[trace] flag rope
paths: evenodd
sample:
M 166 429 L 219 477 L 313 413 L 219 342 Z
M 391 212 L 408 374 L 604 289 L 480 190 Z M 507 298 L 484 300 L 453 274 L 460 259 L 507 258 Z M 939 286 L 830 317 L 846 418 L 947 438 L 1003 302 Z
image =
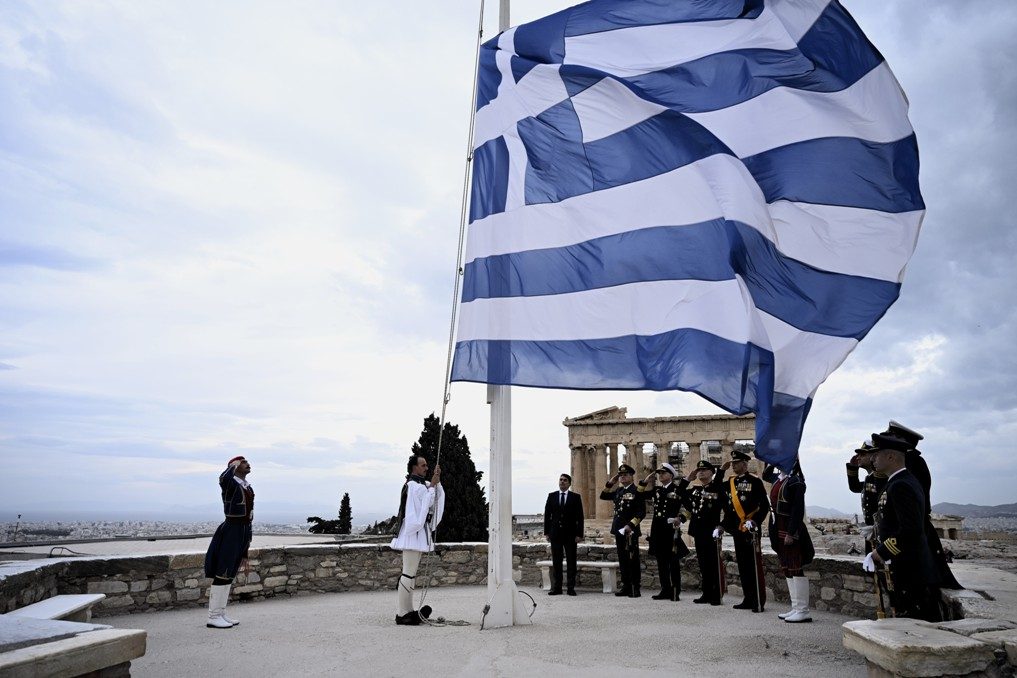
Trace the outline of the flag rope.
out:
M 463 180 L 457 248 L 457 257 L 454 278 L 446 365 L 444 378 L 441 414 L 439 422 L 439 433 L 435 464 L 436 468 L 440 463 L 441 447 L 448 403 L 450 399 L 450 381 L 461 280 L 463 273 L 463 253 L 468 205 L 468 191 L 472 168 L 476 102 L 480 49 L 483 36 L 483 25 L 485 0 L 480 0 L 478 25 L 470 103 L 466 160 Z M 419 603 L 416 607 L 418 615 L 424 606 L 431 580 L 431 571 L 432 558 L 425 558 L 423 582 Z M 427 624 L 438 625 L 437 621 L 433 622 L 427 618 L 420 616 Z M 432 545 L 433 543 L 433 528 L 429 527 L 432 531 Z M 454 625 L 462 625 L 458 621 Z
M 466 159 L 463 180 L 457 248 L 457 257 L 454 276 L 451 313 L 443 391 L 441 414 L 439 424 L 439 435 L 435 466 L 440 463 L 441 449 L 447 406 L 450 399 L 450 383 L 460 289 L 463 272 L 463 254 L 468 205 L 468 192 L 472 169 L 475 116 L 480 49 L 483 35 L 483 24 L 485 0 L 480 0 L 479 17 L 471 93 Z

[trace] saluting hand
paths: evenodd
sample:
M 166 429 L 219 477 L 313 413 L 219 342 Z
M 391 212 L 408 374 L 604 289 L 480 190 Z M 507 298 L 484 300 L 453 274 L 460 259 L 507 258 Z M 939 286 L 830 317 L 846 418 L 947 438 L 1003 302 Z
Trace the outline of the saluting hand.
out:
M 722 465 L 721 470 L 725 471 L 729 469 L 732 465 L 732 461 L 728 460 Z

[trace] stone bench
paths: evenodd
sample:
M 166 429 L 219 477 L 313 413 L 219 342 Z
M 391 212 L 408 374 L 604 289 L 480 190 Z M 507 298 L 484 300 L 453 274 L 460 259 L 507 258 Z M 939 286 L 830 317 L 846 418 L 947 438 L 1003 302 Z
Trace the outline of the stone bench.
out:
M 145 654 L 148 634 L 143 630 L 122 630 L 103 625 L 41 619 L 7 613 L 0 616 L 0 676 L 7 678 L 36 678 L 40 676 L 62 677 L 81 676 L 113 676 L 122 677 L 130 675 L 130 662 Z
M 91 607 L 106 598 L 105 594 L 98 593 L 96 594 L 74 594 L 58 595 L 12 611 L 7 615 L 27 617 L 35 619 L 62 620 L 76 622 L 88 622 L 91 618 Z
M 601 574 L 604 593 L 614 593 L 616 586 L 619 563 L 610 561 L 576 561 L 577 569 L 599 569 Z M 549 590 L 551 586 L 550 570 L 553 565 L 552 561 L 548 560 L 543 560 L 535 563 L 541 570 L 541 576 L 542 580 L 541 587 L 544 590 Z

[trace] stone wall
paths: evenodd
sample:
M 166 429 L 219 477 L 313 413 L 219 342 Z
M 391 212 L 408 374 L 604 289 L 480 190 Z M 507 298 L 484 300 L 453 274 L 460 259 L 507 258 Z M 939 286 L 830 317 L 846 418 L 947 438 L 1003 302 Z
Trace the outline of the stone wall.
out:
M 95 616 L 206 605 L 210 580 L 203 575 L 203 553 L 129 557 L 87 557 L 15 562 L 0 567 L 0 614 L 58 594 L 102 592 L 108 597 L 94 610 Z M 380 544 L 329 544 L 251 549 L 249 574 L 238 576 L 233 592 L 242 600 L 256 600 L 281 595 L 302 595 L 351 591 L 394 590 L 401 567 L 401 555 Z M 819 558 L 806 570 L 811 582 L 813 607 L 867 619 L 874 616 L 875 604 L 871 580 L 863 576 L 856 559 Z M 437 555 L 423 559 L 417 581 L 423 583 L 430 571 L 433 586 L 487 584 L 487 545 L 474 543 L 439 544 Z M 517 583 L 530 587 L 539 587 L 541 577 L 536 561 L 550 559 L 549 545 L 538 543 L 516 543 L 513 559 Z M 779 574 L 775 555 L 764 555 L 769 602 L 787 603 L 787 587 Z M 614 546 L 589 544 L 577 548 L 579 561 L 617 560 Z M 725 600 L 732 603 L 740 600 L 736 565 L 730 552 L 724 552 L 730 586 Z M 648 593 L 657 591 L 656 563 L 643 549 L 643 587 Z M 683 562 L 683 588 L 696 589 L 701 585 L 694 553 Z M 580 588 L 600 590 L 600 572 L 580 570 Z

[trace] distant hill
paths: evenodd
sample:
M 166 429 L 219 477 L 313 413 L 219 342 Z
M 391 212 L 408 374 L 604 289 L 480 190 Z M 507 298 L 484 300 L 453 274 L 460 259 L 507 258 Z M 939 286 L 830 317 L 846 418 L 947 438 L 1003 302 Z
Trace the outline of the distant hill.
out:
M 971 504 L 958 504 L 946 502 L 934 504 L 931 511 L 940 514 L 961 516 L 967 518 L 989 518 L 1010 517 L 1017 518 L 1017 503 L 1006 504 L 994 506 L 983 506 Z
M 836 509 L 818 506 L 806 506 L 806 515 L 810 518 L 849 518 L 853 515 L 845 513 Z

